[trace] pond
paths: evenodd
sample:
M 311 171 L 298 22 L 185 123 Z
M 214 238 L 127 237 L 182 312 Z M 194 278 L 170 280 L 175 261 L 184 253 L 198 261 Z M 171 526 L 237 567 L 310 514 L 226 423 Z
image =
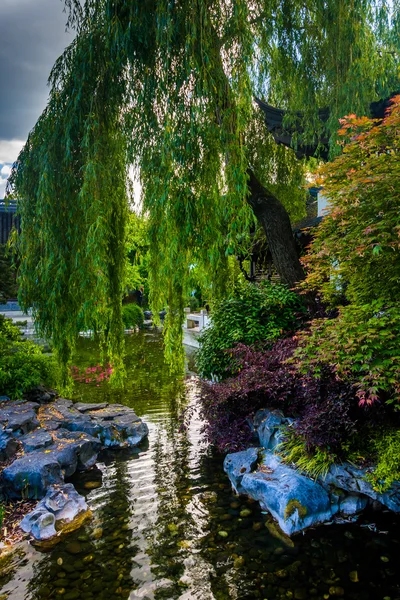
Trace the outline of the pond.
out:
M 195 412 L 186 432 L 180 432 L 179 415 L 188 403 L 195 403 L 198 392 L 196 378 L 189 374 L 183 382 L 170 375 L 163 359 L 160 334 L 155 331 L 144 331 L 127 338 L 127 384 L 123 394 L 110 394 L 105 384 L 76 383 L 75 397 L 84 401 L 122 402 L 135 410 L 149 426 L 148 443 L 138 452 L 108 453 L 100 457 L 98 468 L 72 481 L 85 496 L 93 514 L 92 520 L 49 552 L 40 552 L 26 542 L 22 543 L 9 558 L 0 575 L 0 600 L 28 600 L 61 598 L 65 600 L 162 599 L 198 600 L 251 599 L 322 599 L 338 597 L 357 600 L 400 599 L 400 587 L 397 571 L 400 564 L 400 519 L 389 512 L 371 513 L 353 524 L 323 526 L 295 537 L 290 545 L 279 539 L 269 518 L 256 504 L 234 496 L 222 468 L 222 457 L 213 456 L 204 439 L 200 420 Z M 80 367 L 95 365 L 98 359 L 98 349 L 93 341 L 84 338 L 80 344 L 76 365 Z

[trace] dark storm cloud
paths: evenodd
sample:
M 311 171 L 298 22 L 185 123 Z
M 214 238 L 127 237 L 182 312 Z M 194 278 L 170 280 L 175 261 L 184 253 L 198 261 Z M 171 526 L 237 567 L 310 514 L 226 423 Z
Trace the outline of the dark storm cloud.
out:
M 47 79 L 55 60 L 74 37 L 71 32 L 65 33 L 66 15 L 63 11 L 63 3 L 59 0 L 0 0 L 0 141 L 16 139 L 24 141 L 45 106 L 48 95 Z

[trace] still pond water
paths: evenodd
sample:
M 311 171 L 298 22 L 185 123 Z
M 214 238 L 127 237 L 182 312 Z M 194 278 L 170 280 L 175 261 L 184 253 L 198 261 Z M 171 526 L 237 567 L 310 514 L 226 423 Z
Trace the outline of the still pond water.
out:
M 121 402 L 133 408 L 149 426 L 149 442 L 138 452 L 112 453 L 102 456 L 97 469 L 73 481 L 79 492 L 84 494 L 93 513 L 92 520 L 49 552 L 40 552 L 25 542 L 16 550 L 0 577 L 0 600 L 36 600 L 59 598 L 65 600 L 145 600 L 306 599 L 344 598 L 358 600 L 400 600 L 400 520 L 389 513 L 371 514 L 354 524 L 324 526 L 293 538 L 293 548 L 276 538 L 267 517 L 256 504 L 234 496 L 222 468 L 222 458 L 213 456 L 203 438 L 199 419 L 194 415 L 187 432 L 180 432 L 179 415 L 186 405 L 197 401 L 196 379 L 191 375 L 183 382 L 171 377 L 163 362 L 160 333 L 146 331 L 127 338 L 127 359 L 128 383 L 123 394 L 109 396 L 106 387 L 80 383 L 76 385 L 75 397 L 85 401 Z M 82 340 L 76 362 L 81 368 L 97 364 L 97 348 L 92 340 Z

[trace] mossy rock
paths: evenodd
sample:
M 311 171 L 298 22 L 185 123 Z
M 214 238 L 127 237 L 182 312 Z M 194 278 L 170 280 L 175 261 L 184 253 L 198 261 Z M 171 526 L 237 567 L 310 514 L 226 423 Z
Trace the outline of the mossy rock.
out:
M 295 512 L 297 510 L 300 518 L 303 519 L 307 516 L 307 509 L 306 507 L 302 505 L 300 501 L 296 499 L 291 499 L 287 504 L 287 505 L 284 511 L 284 517 L 285 521 L 291 517 Z

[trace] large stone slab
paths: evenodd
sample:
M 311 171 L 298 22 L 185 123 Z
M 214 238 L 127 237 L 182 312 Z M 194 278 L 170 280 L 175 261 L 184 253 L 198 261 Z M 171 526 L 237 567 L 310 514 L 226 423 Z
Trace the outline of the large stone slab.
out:
M 101 428 L 101 432 L 98 436 L 106 447 L 133 447 L 138 445 L 148 434 L 148 426 L 137 416 L 133 410 L 122 405 L 109 405 L 107 408 L 88 413 L 91 417 L 93 422 Z
M 98 454 L 102 447 L 101 441 L 84 432 L 72 432 L 61 428 L 53 432 L 54 444 L 46 449 L 46 452 L 52 453 L 56 458 L 62 467 L 65 476 L 70 477 L 76 470 L 81 471 L 90 469 L 96 462 Z
M 47 429 L 55 430 L 62 428 L 74 432 L 83 432 L 97 438 L 107 447 L 126 447 L 138 445 L 148 434 L 148 428 L 131 408 L 118 404 L 109 405 L 106 403 L 90 405 L 88 409 L 80 403 L 74 404 L 69 400 L 58 398 L 52 405 L 43 406 L 39 411 L 39 418 L 43 426 Z
M 34 430 L 40 425 L 36 415 L 36 412 L 39 407 L 39 404 L 32 402 L 15 401 L 17 402 L 4 402 L 0 407 L 0 424 L 3 429 L 8 429 L 13 431 L 14 435 L 22 435 Z
M 79 402 L 74 404 L 74 408 L 83 413 L 90 411 L 102 410 L 103 409 L 109 406 L 109 404 L 105 402 L 103 403 L 83 403 Z
M 47 447 L 53 443 L 53 438 L 48 432 L 41 428 L 39 428 L 32 432 L 21 437 L 19 441 L 21 442 L 23 450 L 27 453 Z
M 279 457 L 267 451 L 262 452 L 261 460 L 255 469 L 249 471 L 248 466 L 255 449 L 250 453 L 235 453 L 242 455 L 243 466 L 241 468 L 236 455 L 227 455 L 225 460 L 224 467 L 230 477 L 234 487 L 241 493 L 245 494 L 258 501 L 263 509 L 268 511 L 278 522 L 282 530 L 289 535 L 330 519 L 337 510 L 337 505 L 331 503 L 328 493 L 321 485 L 282 463 Z M 239 485 L 237 476 L 245 468 Z
M 59 484 L 63 482 L 61 467 L 59 463 L 54 455 L 40 452 L 35 452 L 22 457 L 16 460 L 9 466 L 5 468 L 2 474 L 2 478 L 3 484 L 6 490 L 11 497 L 22 497 L 37 499 L 43 497 L 50 486 L 54 484 Z
M 7 430 L 0 433 L 0 455 L 7 459 L 17 448 L 18 440 L 25 455 L 17 459 L 3 471 L 2 478 L 5 489 L 13 497 L 24 496 L 32 498 L 42 498 L 50 485 L 62 483 L 65 477 L 69 477 L 77 471 L 86 471 L 95 465 L 99 451 L 105 447 L 125 448 L 137 446 L 148 434 L 148 428 L 135 413 L 132 409 L 119 404 L 111 405 L 106 403 L 85 405 L 79 402 L 76 406 L 70 399 L 58 398 L 49 404 L 46 400 L 40 404 L 32 402 L 8 402 L 0 406 L 0 421 Z
M 39 411 L 38 416 L 41 424 L 46 430 L 53 431 L 61 427 L 73 431 L 83 431 L 92 435 L 97 433 L 98 431 L 91 421 L 90 417 L 81 413 L 74 408 L 74 404 L 70 399 L 58 398 L 50 404 L 42 406 Z

